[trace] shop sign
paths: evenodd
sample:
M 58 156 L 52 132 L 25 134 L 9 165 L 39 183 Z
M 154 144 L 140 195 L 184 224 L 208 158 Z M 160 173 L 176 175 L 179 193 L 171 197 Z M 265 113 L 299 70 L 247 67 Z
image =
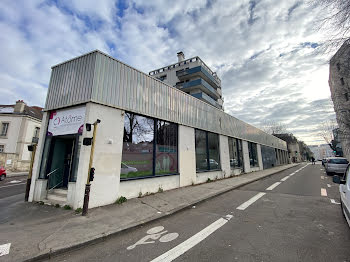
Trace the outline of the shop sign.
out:
M 85 113 L 86 109 L 84 105 L 84 107 L 76 107 L 72 108 L 53 111 L 50 112 L 50 116 L 48 130 L 48 135 L 51 136 L 63 135 L 72 134 L 82 133 L 85 119 Z

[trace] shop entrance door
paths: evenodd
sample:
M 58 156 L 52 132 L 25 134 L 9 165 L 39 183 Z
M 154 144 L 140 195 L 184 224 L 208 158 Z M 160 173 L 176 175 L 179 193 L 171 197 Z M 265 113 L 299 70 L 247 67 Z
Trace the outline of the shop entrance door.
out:
M 51 148 L 50 153 L 49 159 L 47 167 L 48 185 L 48 189 L 59 188 L 67 188 L 73 168 L 74 150 L 76 142 L 76 135 L 65 135 L 63 136 L 57 136 L 52 138 Z

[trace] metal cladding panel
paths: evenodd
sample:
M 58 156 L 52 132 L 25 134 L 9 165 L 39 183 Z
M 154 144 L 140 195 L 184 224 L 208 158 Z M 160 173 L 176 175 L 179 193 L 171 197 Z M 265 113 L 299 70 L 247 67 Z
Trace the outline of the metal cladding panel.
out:
M 50 83 L 46 106 L 46 110 L 59 108 L 88 101 L 99 103 L 148 116 L 216 133 L 286 150 L 287 146 L 285 142 L 225 113 L 218 109 L 160 81 L 125 64 L 99 51 L 95 51 L 64 63 L 53 68 Z
M 96 53 L 90 53 L 88 54 L 53 67 L 45 106 L 45 110 L 49 110 L 85 102 L 90 100 L 94 77 Z

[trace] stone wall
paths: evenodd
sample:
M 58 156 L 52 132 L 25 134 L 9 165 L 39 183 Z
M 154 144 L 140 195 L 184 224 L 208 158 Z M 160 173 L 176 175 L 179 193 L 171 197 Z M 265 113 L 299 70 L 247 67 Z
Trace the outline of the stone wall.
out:
M 18 160 L 18 154 L 8 153 L 0 153 L 0 166 L 3 166 L 7 171 L 18 172 L 24 172 L 29 171 L 30 165 L 30 161 L 28 160 Z

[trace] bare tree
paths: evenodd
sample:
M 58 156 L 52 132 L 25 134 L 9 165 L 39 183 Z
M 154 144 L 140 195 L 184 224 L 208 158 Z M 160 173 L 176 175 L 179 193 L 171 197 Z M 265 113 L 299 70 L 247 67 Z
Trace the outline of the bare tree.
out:
M 324 31 L 328 38 L 323 45 L 323 50 L 331 52 L 334 50 L 339 48 L 341 44 L 350 39 L 350 0 L 311 0 L 309 3 L 314 6 L 318 6 L 322 8 L 322 12 L 327 15 L 317 21 L 317 29 Z
M 335 150 L 333 130 L 337 128 L 338 127 L 337 123 L 335 119 L 331 119 L 323 122 L 319 125 L 319 129 L 321 130 L 319 134 L 319 136 L 321 136 L 331 148 L 333 150 Z
M 282 124 L 284 123 L 273 121 L 275 120 L 265 120 L 260 128 L 265 132 L 269 134 L 277 134 L 288 133 L 286 126 L 286 125 Z

